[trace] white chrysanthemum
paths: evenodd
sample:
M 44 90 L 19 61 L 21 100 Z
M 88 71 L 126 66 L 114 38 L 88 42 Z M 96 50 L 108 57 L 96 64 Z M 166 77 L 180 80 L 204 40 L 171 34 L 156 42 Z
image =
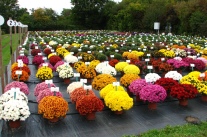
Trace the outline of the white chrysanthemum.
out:
M 3 103 L 3 109 L 0 113 L 0 119 L 8 120 L 12 120 L 14 121 L 18 120 L 22 120 L 22 121 L 29 117 L 30 113 L 28 105 L 26 101 L 20 100 L 19 100 L 12 99 L 8 101 Z
M 52 46 L 53 45 L 59 44 L 55 41 L 50 41 L 49 44 L 50 45 Z
M 117 72 L 115 68 L 111 66 L 105 66 L 102 70 L 102 74 L 109 74 L 113 76 L 116 76 Z
M 67 93 L 70 94 L 77 88 L 83 87 L 83 83 L 81 82 L 72 82 L 72 83 L 68 85 L 67 89 Z
M 62 69 L 59 73 L 59 77 L 64 79 L 67 78 L 73 77 L 74 73 L 73 74 L 73 69 L 70 67 L 67 68 L 69 69 Z
M 148 73 L 145 77 L 146 82 L 150 83 L 154 83 L 155 82 L 159 79 L 162 78 L 156 73 Z
M 165 78 L 171 78 L 175 80 L 179 80 L 178 81 L 182 78 L 182 75 L 176 71 L 170 71 L 165 74 Z
M 65 61 L 69 63 L 73 63 L 78 62 L 78 58 L 75 56 L 68 54 L 70 55 L 65 56 L 64 59 Z
M 2 93 L 1 100 L 4 102 L 6 102 L 12 99 L 14 99 L 27 102 L 28 104 L 28 99 L 26 95 L 22 92 L 18 90 L 13 90 L 11 89 L 9 90 L 3 94 Z
M 66 63 L 61 65 L 60 65 L 56 68 L 56 72 L 58 72 L 58 74 L 61 70 L 66 69 L 64 70 L 70 69 L 71 71 L 72 67 L 68 64 Z

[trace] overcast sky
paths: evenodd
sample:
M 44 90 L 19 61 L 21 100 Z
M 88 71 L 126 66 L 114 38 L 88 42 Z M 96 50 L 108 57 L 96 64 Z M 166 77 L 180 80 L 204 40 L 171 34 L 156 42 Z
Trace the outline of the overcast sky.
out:
M 18 5 L 19 3 L 20 8 L 27 8 L 30 13 L 30 9 L 35 8 L 33 9 L 42 8 L 51 8 L 57 12 L 58 14 L 62 14 L 61 13 L 63 9 L 64 8 L 68 9 L 71 8 L 72 4 L 71 6 L 70 0 L 18 0 Z M 120 2 L 122 0 L 113 0 L 116 2 Z

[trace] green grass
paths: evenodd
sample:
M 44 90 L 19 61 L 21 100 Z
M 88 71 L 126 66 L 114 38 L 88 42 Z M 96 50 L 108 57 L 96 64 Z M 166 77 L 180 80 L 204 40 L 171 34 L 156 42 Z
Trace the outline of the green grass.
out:
M 166 126 L 165 128 L 158 130 L 151 130 L 147 132 L 143 133 L 139 135 L 126 135 L 122 137 L 207 137 L 207 122 L 202 122 L 202 123 L 198 125 L 188 124 L 176 126 Z
M 3 63 L 3 67 L 7 65 L 8 65 L 9 62 L 11 58 L 10 51 L 10 35 L 8 34 L 4 34 L 6 35 L 2 35 L 2 46 L 3 50 L 2 48 L 3 53 L 2 51 Z M 12 34 L 12 48 L 13 52 L 15 51 L 19 44 L 19 35 L 18 33 L 16 34 Z

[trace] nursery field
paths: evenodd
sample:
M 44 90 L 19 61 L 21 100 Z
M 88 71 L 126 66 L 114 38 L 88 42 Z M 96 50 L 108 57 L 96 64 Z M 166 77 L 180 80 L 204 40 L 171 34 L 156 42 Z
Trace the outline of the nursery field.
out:
M 30 32 L 24 43 L 19 49 L 19 55 L 16 62 L 11 65 L 11 76 L 12 81 L 5 87 L 4 94 L 0 96 L 0 118 L 4 119 L 1 135 L 6 137 L 12 135 L 19 137 L 25 136 L 26 137 L 52 137 L 58 136 L 63 137 L 67 136 L 76 137 L 93 137 L 100 136 L 115 137 L 127 135 L 138 135 L 152 129 L 161 129 L 165 127 L 187 124 L 186 117 L 191 116 L 195 117 L 202 121 L 206 120 L 207 94 L 207 73 L 206 69 L 207 61 L 207 39 L 204 37 L 180 36 L 181 35 L 164 34 L 160 35 L 144 33 L 132 33 L 101 31 L 68 31 L 42 32 Z M 20 119 L 18 126 L 13 127 L 10 121 L 17 121 Z M 157 131 L 152 131 L 148 135 L 162 134 Z M 192 134 L 186 134 L 188 137 Z M 19 103 L 19 107 L 15 106 Z M 196 126 L 191 126 L 196 129 Z

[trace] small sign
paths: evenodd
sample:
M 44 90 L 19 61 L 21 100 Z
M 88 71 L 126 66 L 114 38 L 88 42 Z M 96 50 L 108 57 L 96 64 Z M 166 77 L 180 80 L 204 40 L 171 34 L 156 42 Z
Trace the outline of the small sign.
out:
M 24 56 L 23 52 L 22 54 L 21 52 L 20 56 Z
M 48 84 L 52 84 L 53 82 L 52 78 L 51 80 L 45 80 L 45 83 Z
M 161 58 L 161 61 L 165 61 L 165 58 Z
M 46 67 L 48 66 L 48 63 L 43 63 L 43 66 Z
M 101 51 L 100 49 L 99 53 L 103 53 L 102 49 Z
M 149 57 L 152 55 L 148 54 L 146 55 Z
M 22 75 L 22 71 L 18 70 L 14 73 L 16 73 L 16 75 Z
M 91 51 L 87 51 L 88 54 L 91 54 Z
M 4 20 L 3 16 L 0 15 L 0 26 L 3 25 L 5 20 Z
M 59 92 L 59 87 L 55 87 L 55 92 Z
M 120 82 L 113 82 L 113 86 L 120 86 Z
M 42 55 L 42 53 L 38 53 L 38 55 Z
M 84 90 L 92 90 L 92 86 L 90 85 L 84 85 Z
M 201 72 L 200 77 L 204 78 L 205 77 L 205 73 L 202 73 Z
M 126 60 L 127 63 L 130 63 L 130 60 Z
M 21 61 L 18 62 L 18 67 L 23 67 L 23 62 Z
M 53 92 L 55 92 L 56 88 L 55 90 L 55 87 L 51 87 L 50 90 Z
M 14 21 L 11 19 L 10 18 L 7 22 L 7 25 L 10 27 L 14 26 Z
M 22 23 L 21 22 L 17 22 L 18 26 L 21 27 L 22 25 Z
M 87 79 L 80 79 L 80 82 L 87 83 Z
M 119 50 L 115 50 L 115 52 L 119 52 Z
M 153 66 L 147 66 L 147 69 L 153 69 Z
M 111 58 L 114 58 L 114 55 L 110 55 Z
M 47 57 L 43 57 L 42 60 L 47 60 Z
M 18 26 L 17 22 L 18 21 L 14 20 L 14 25 L 12 26 L 16 26 L 14 27 Z
M 91 63 L 89 62 L 85 62 L 85 65 L 89 65 Z
M 75 52 L 70 52 L 71 55 L 75 54 L 73 53 Z
M 78 59 L 82 59 L 82 56 L 78 56 Z
M 154 22 L 154 28 L 155 30 L 159 30 L 160 28 L 160 23 L 158 22 Z
M 83 50 L 82 49 L 78 49 L 79 52 Z
M 80 73 L 74 73 L 74 77 L 80 77 Z
M 143 50 L 144 51 L 146 51 L 145 47 Z
M 149 59 L 145 59 L 145 62 L 149 62 L 151 60 Z
M 195 67 L 195 64 L 190 64 L 191 67 Z

